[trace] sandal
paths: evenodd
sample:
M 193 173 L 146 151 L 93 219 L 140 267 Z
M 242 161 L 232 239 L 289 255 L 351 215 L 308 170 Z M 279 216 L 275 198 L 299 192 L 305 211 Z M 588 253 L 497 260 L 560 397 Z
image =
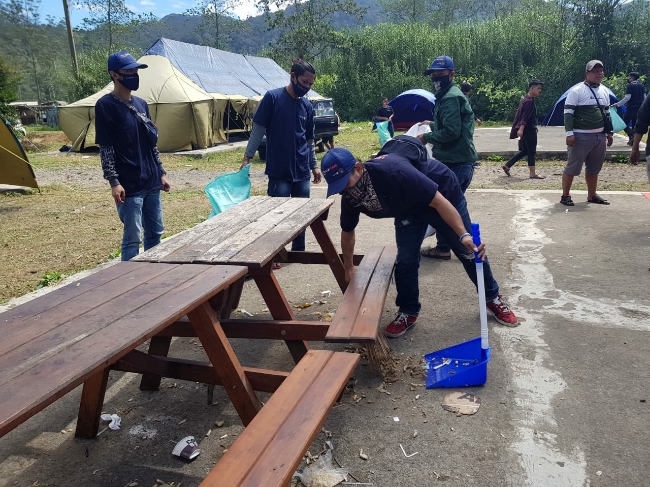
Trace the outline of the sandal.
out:
M 422 256 L 440 260 L 450 260 L 451 258 L 451 254 L 447 255 L 441 254 L 438 248 L 436 247 L 431 247 L 429 248 L 423 249 L 421 250 L 421 254 Z
M 506 175 L 509 177 L 511 176 L 510 173 L 510 168 L 507 167 L 509 166 L 503 165 L 502 168 Z
M 570 195 L 565 195 L 567 196 L 562 196 L 561 199 L 560 203 L 566 206 L 574 206 L 574 202 L 572 200 Z
M 611 205 L 610 204 L 608 201 L 597 195 L 590 200 L 588 198 L 587 202 L 590 203 L 607 205 Z
M 544 177 L 537 174 L 536 174 L 532 176 L 530 176 L 530 179 L 545 179 Z

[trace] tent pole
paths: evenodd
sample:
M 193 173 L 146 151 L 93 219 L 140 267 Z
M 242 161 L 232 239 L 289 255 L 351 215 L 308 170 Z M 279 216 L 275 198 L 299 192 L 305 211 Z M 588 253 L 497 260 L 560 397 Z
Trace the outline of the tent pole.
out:
M 229 143 L 230 127 L 230 112 L 231 104 L 230 100 L 228 100 L 227 109 L 226 107 L 227 121 L 227 126 L 226 131 L 227 141 L 225 142 Z

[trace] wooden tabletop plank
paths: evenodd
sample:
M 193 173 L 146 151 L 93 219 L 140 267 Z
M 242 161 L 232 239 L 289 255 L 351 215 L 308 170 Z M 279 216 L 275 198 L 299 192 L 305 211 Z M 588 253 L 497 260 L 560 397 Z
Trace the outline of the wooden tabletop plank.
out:
M 99 287 L 74 299 L 70 300 L 42 315 L 35 322 L 44 331 L 26 341 L 24 335 L 19 335 L 11 341 L 8 348 L 3 344 L 4 353 L 0 357 L 0 386 L 4 383 L 49 357 L 59 353 L 73 344 L 86 338 L 93 333 L 130 314 L 139 311 L 140 307 L 165 295 L 171 290 L 196 277 L 201 267 L 164 264 L 147 266 L 140 271 L 145 277 L 129 279 L 123 284 L 124 291 L 111 293 L 111 299 L 106 301 L 104 288 Z M 159 270 L 154 277 L 149 270 Z M 113 280 L 110 284 L 121 284 Z M 137 283 L 135 287 L 126 284 Z M 14 347 L 12 342 L 18 342 Z
M 243 202 L 193 227 L 164 240 L 158 245 L 132 259 L 132 261 L 161 262 L 172 262 L 186 263 L 191 261 L 184 254 L 183 248 L 200 238 L 205 237 L 207 242 L 215 243 L 246 226 L 251 221 L 283 202 L 276 199 L 272 202 L 270 197 L 251 197 Z
M 0 314 L 0 332 L 5 338 L 5 331 L 17 325 L 19 321 L 29 318 L 44 312 L 66 301 L 82 294 L 95 287 L 100 286 L 115 279 L 119 279 L 128 274 L 146 265 L 146 263 L 140 263 L 124 262 L 109 267 L 88 276 L 79 281 L 71 283 L 56 290 L 56 292 L 50 292 L 38 298 L 31 301 L 29 306 L 18 306 L 8 310 Z
M 244 247 L 241 251 L 228 259 L 228 263 L 235 264 L 247 263 L 252 266 L 257 265 L 261 266 L 269 262 L 277 252 L 290 242 L 305 229 L 333 204 L 334 200 L 291 198 L 297 200 L 301 200 L 300 208 L 290 214 L 285 215 L 280 222 L 268 230 L 258 239 Z M 220 259 L 212 259 L 213 263 L 221 262 Z
M 7 312 L 7 320 L 4 313 L 0 315 L 0 333 L 3 338 L 0 342 L 0 358 L 24 344 L 32 341 L 67 322 L 73 317 L 93 310 L 129 291 L 177 266 L 167 264 L 159 267 L 140 264 L 131 264 L 124 262 L 94 274 L 77 282 L 33 300 Z M 18 316 L 23 318 L 11 320 Z
M 247 271 L 246 267 L 226 266 L 192 266 L 196 271 L 193 277 L 171 288 L 146 304 L 69 346 L 54 356 L 50 356 L 36 366 L 23 372 L 12 380 L 0 386 L 0 436 L 77 386 L 103 368 L 114 363 L 131 350 L 225 288 L 231 283 L 243 277 Z

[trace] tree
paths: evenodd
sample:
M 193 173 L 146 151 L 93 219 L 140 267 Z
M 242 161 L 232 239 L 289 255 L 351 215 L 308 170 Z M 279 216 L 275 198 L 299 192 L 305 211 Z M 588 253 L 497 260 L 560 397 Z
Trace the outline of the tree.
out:
M 202 22 L 196 27 L 195 31 L 201 40 L 202 45 L 210 46 L 219 49 L 229 49 L 231 38 L 231 34 L 242 31 L 244 23 L 238 20 L 234 10 L 237 6 L 241 4 L 241 0 L 203 0 L 200 4 L 186 11 L 186 14 L 198 16 L 202 16 Z
M 428 0 L 379 0 L 379 4 L 384 14 L 394 23 L 413 23 L 422 21 L 423 13 L 427 11 L 427 6 Z
M 16 111 L 7 104 L 17 99 L 17 90 L 19 79 L 17 71 L 12 67 L 0 56 L 0 124 L 5 120 L 13 120 L 16 115 Z
M 328 49 L 342 46 L 348 38 L 345 34 L 332 26 L 332 20 L 335 15 L 346 14 L 353 16 L 360 23 L 366 10 L 359 7 L 354 0 L 308 0 L 304 2 L 297 0 L 260 0 L 257 7 L 263 12 L 269 29 L 275 29 L 282 33 L 275 45 L 275 51 L 279 57 L 297 57 L 311 60 L 316 58 Z
M 128 8 L 123 0 L 80 0 L 79 5 L 87 8 L 90 12 L 89 17 L 83 19 L 83 24 L 86 29 L 91 30 L 95 29 L 105 32 L 105 41 L 108 48 L 107 52 L 113 52 L 116 48 L 118 35 L 123 37 L 128 29 L 136 19 L 135 14 Z

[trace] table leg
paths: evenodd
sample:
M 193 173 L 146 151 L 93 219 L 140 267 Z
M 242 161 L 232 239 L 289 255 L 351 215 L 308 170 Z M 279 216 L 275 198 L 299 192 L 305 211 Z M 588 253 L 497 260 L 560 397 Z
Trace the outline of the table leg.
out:
M 165 357 L 168 355 L 172 337 L 160 336 L 155 336 L 150 339 L 150 343 L 148 351 L 148 355 L 153 355 Z M 140 385 L 140 390 L 156 391 L 159 389 L 162 377 L 153 373 L 145 373 L 142 377 Z
M 317 219 L 311 224 L 311 228 L 332 271 L 342 291 L 345 292 L 348 284 L 345 280 L 345 272 L 341 258 L 334 245 L 325 227 L 323 220 Z
M 105 368 L 88 379 L 84 382 L 79 411 L 76 429 L 75 436 L 80 438 L 91 439 L 97 435 L 103 405 L 110 369 Z
M 238 413 L 244 425 L 248 425 L 262 407 L 255 394 L 252 386 L 246 376 L 219 322 L 217 315 L 208 303 L 203 303 L 187 315 L 197 334 L 206 352 L 230 399 Z
M 271 270 L 271 265 L 270 263 L 255 272 L 249 269 L 272 316 L 276 320 L 297 320 L 287 300 Z M 284 340 L 296 364 L 307 352 L 309 347 L 307 342 L 299 340 Z

